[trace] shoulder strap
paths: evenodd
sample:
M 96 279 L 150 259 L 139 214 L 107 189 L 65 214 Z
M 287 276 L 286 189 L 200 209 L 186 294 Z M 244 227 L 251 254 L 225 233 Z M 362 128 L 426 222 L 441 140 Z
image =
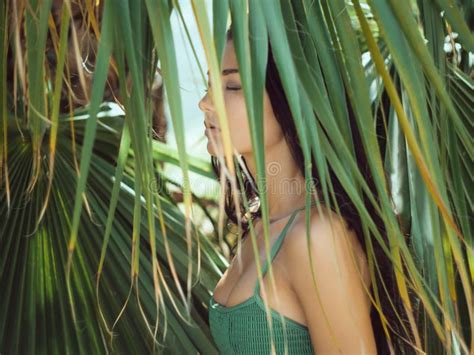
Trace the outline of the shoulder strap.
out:
M 271 263 L 278 252 L 282 244 L 288 230 L 291 226 L 298 212 L 305 208 L 299 209 L 295 210 L 292 214 L 287 223 L 281 232 L 274 244 L 272 245 L 270 253 L 270 263 Z M 262 270 L 262 280 L 265 275 L 267 271 L 269 263 L 265 260 Z M 260 283 L 258 277 L 257 278 L 256 285 L 254 289 L 254 294 L 259 294 Z

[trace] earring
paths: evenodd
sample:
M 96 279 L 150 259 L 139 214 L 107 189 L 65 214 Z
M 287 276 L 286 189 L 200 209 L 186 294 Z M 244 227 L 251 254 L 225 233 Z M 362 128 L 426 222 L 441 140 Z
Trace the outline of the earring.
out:
M 258 196 L 256 195 L 255 195 L 250 199 L 249 204 L 249 211 L 253 214 L 257 212 L 260 208 L 260 200 Z
M 242 218 L 244 221 L 244 223 L 248 223 L 251 218 L 259 211 L 260 207 L 260 200 L 258 196 L 256 195 L 254 195 L 249 201 L 249 208 Z

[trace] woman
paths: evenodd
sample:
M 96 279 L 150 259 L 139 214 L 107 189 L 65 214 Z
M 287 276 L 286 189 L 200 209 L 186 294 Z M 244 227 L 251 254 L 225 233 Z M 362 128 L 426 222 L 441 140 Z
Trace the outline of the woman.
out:
M 210 302 L 209 313 L 211 332 L 221 353 L 269 354 L 273 347 L 279 355 L 287 348 L 289 354 L 372 354 L 389 352 L 383 333 L 373 333 L 378 324 L 368 293 L 371 285 L 359 218 L 337 179 L 332 175 L 333 184 L 341 204 L 342 218 L 330 209 L 322 207 L 322 213 L 314 206 L 310 212 L 310 225 L 311 245 L 307 244 L 305 218 L 304 210 L 306 189 L 303 167 L 303 155 L 297 139 L 297 134 L 272 55 L 270 45 L 266 77 L 266 89 L 264 93 L 264 141 L 270 222 L 271 272 L 267 272 L 266 256 L 260 210 L 252 213 L 258 256 L 263 275 L 263 286 L 258 282 L 256 260 L 250 238 L 244 238 L 240 249 L 216 287 Z M 225 105 L 233 148 L 240 154 L 251 177 L 256 176 L 256 167 L 253 158 L 246 108 L 231 31 L 229 30 L 222 63 L 222 82 Z M 207 149 L 211 155 L 216 176 L 220 176 L 219 158 L 224 155 L 215 108 L 209 92 L 200 101 L 199 106 L 205 115 L 205 133 L 208 138 Z M 229 189 L 226 201 L 226 214 L 236 223 L 236 211 Z M 244 190 L 248 198 L 255 197 L 250 188 Z M 264 300 L 272 312 L 266 314 Z M 313 170 L 313 177 L 317 183 L 317 171 Z M 314 272 L 316 289 L 311 278 Z M 243 233 L 248 236 L 248 224 Z M 308 253 L 309 247 L 312 257 L 312 265 Z M 273 273 L 274 289 L 270 279 Z

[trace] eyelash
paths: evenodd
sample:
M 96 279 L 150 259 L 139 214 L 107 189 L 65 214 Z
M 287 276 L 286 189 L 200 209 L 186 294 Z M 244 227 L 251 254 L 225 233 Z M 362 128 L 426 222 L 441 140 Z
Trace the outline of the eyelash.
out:
M 234 88 L 226 87 L 227 90 L 236 91 L 241 90 L 241 88 Z M 207 89 L 203 90 L 207 93 L 209 90 Z

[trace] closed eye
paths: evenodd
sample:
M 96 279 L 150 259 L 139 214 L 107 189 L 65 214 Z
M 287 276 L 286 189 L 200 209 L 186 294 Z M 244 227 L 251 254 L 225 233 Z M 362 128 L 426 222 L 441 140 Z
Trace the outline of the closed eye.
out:
M 226 87 L 227 91 L 228 90 L 236 91 L 241 90 L 241 87 Z M 209 91 L 209 87 L 206 89 L 203 90 L 207 93 Z

